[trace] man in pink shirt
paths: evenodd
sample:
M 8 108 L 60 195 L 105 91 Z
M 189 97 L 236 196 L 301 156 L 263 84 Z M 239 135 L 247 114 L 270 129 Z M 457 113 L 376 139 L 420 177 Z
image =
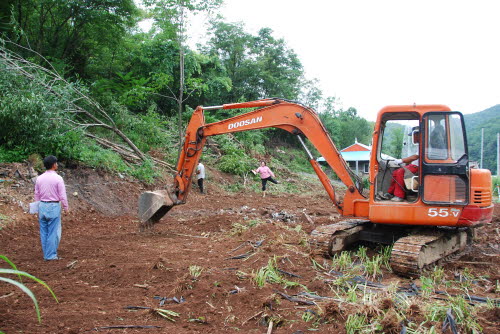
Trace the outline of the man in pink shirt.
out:
M 274 174 L 266 164 L 263 160 L 260 167 L 255 170 L 251 171 L 255 174 L 259 173 L 261 178 L 262 184 L 263 197 L 265 197 L 266 191 L 266 187 L 267 181 L 269 181 L 275 184 L 278 184 L 279 182 L 273 179 L 275 176 Z
M 61 237 L 61 204 L 67 213 L 69 210 L 65 187 L 63 179 L 55 172 L 58 168 L 57 159 L 55 156 L 47 156 L 43 161 L 45 168 L 48 170 L 37 178 L 35 186 L 35 201 L 40 201 L 39 206 L 39 216 L 40 236 L 44 260 L 59 260 L 57 251 Z

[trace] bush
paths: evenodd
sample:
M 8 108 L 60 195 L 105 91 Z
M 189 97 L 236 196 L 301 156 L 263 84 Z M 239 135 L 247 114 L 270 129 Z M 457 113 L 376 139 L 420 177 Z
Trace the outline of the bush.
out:
M 245 150 L 241 148 L 233 137 L 229 136 L 221 136 L 214 139 L 219 145 L 223 154 L 219 160 L 218 165 L 219 169 L 224 172 L 238 175 L 242 175 L 254 168 L 257 164 L 256 159 L 250 157 L 246 154 Z
M 64 146 L 67 141 L 68 132 L 70 128 L 62 123 L 60 115 L 65 111 L 66 106 L 61 99 L 47 93 L 44 88 L 31 81 L 14 75 L 10 72 L 0 68 L 0 96 L 0 111 L 0 145 L 5 149 L 13 150 L 20 153 L 19 158 L 23 159 L 32 152 L 41 152 L 50 151 L 54 155 L 54 146 Z M 63 95 L 68 93 L 62 89 L 59 93 Z M 79 136 L 73 130 L 71 136 Z
M 224 155 L 220 158 L 218 166 L 220 170 L 224 172 L 238 175 L 242 175 L 247 172 L 248 172 L 256 166 L 256 160 L 247 156 L 242 150 L 239 154 L 233 153 L 228 155 Z
M 500 195 L 499 191 L 500 187 L 500 176 L 495 176 L 497 177 L 492 177 L 492 185 L 493 189 L 492 189 L 493 194 L 496 194 L 498 200 L 499 198 L 500 200 Z
M 117 125 L 141 151 L 148 152 L 152 149 L 157 148 L 169 152 L 177 152 L 176 148 L 172 144 L 179 139 L 175 131 L 177 128 L 175 119 L 168 119 L 162 116 L 157 112 L 155 103 L 150 106 L 145 114 L 133 114 L 123 107 L 115 103 L 112 106 L 114 119 Z

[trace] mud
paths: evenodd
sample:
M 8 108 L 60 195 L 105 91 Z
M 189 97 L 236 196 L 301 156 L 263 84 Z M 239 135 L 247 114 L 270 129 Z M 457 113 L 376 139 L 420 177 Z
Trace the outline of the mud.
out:
M 318 333 L 345 333 L 344 324 L 347 316 L 361 310 L 356 304 L 339 302 L 311 264 L 311 258 L 321 264 L 330 261 L 312 255 L 307 243 L 307 233 L 314 228 L 304 213 L 316 224 L 336 222 L 339 218 L 323 190 L 301 194 L 270 193 L 265 199 L 255 192 L 227 193 L 221 185 L 232 182 L 231 177 L 212 171 L 214 177 L 207 184 L 208 194 L 202 196 L 194 188 L 186 205 L 176 207 L 151 230 L 140 232 L 135 214 L 138 194 L 142 191 L 151 188 L 120 177 L 85 169 L 65 171 L 72 212 L 63 216 L 63 235 L 59 250 L 60 261 L 43 261 L 36 218 L 22 211 L 31 198 L 32 185 L 29 180 L 0 184 L 0 211 L 7 219 L 1 219 L 0 253 L 9 257 L 20 269 L 44 280 L 54 290 L 59 300 L 58 304 L 43 287 L 28 280 L 22 280 L 38 297 L 43 323 L 37 323 L 33 305 L 29 298 L 16 288 L 5 284 L 0 284 L 0 329 L 7 333 L 84 333 L 96 330 L 104 333 L 265 333 L 273 320 L 273 333 L 305 333 L 312 328 Z M 499 278 L 499 230 L 500 206 L 496 205 L 494 222 L 479 229 L 476 243 L 467 255 L 445 267 L 446 279 L 452 279 L 467 267 L 476 276 L 489 277 L 471 286 L 471 294 L 499 298 L 494 285 Z M 268 284 L 260 288 L 252 278 L 272 259 L 279 269 L 297 276 L 282 275 L 288 280 L 307 286 L 310 291 L 330 299 L 318 301 L 317 306 L 286 300 L 278 292 L 293 296 L 305 290 L 299 286 L 285 288 L 283 284 Z M 371 317 L 386 311 L 382 324 L 388 334 L 402 330 L 391 301 L 382 298 L 378 308 L 365 312 Z M 477 316 L 486 333 L 493 333 L 500 325 L 497 309 L 485 310 Z M 164 305 L 160 307 L 179 313 L 174 323 L 147 309 L 131 310 L 127 306 L 158 308 L 163 296 Z M 408 280 L 385 271 L 379 281 L 385 284 L 408 284 Z M 155 329 L 99 329 L 105 326 L 128 326 L 132 325 L 160 326 Z M 422 320 L 422 310 L 415 304 L 411 317 Z M 197 278 L 192 266 L 200 267 L 201 272 Z M 304 313 L 312 314 L 310 321 L 305 321 Z

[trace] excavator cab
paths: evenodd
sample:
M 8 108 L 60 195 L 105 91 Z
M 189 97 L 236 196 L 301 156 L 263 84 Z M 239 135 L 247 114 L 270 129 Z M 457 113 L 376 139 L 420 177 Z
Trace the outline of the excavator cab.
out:
M 405 202 L 414 203 L 420 199 L 425 204 L 448 205 L 464 205 L 468 204 L 469 187 L 468 158 L 465 129 L 461 113 L 442 110 L 418 113 L 412 112 L 387 113 L 381 117 L 380 149 L 376 157 L 378 164 L 378 169 L 376 177 L 376 201 L 384 201 L 389 199 L 385 195 L 388 191 L 393 194 L 394 186 L 404 189 L 405 197 Z M 412 173 L 408 169 L 404 169 L 404 181 L 394 176 L 394 170 L 404 167 L 404 164 L 398 164 L 398 159 L 419 154 L 419 159 L 411 163 L 419 169 Z
M 469 165 L 465 127 L 462 113 L 451 111 L 448 107 L 440 105 L 422 105 L 420 106 L 390 106 L 380 110 L 375 128 L 374 143 L 376 150 L 372 151 L 371 166 L 371 180 L 374 186 L 370 198 L 370 221 L 376 223 L 414 225 L 447 226 L 456 226 L 473 225 L 481 221 L 464 223 L 460 215 L 470 204 L 471 189 L 477 187 L 482 182 L 486 182 L 488 171 L 482 170 L 470 171 Z M 419 159 L 412 162 L 413 167 L 412 174 L 404 167 L 404 180 L 397 176 L 396 170 L 403 167 L 400 159 L 417 154 Z M 393 187 L 398 187 L 404 191 L 404 201 L 392 201 L 384 194 L 389 193 L 394 194 Z M 471 173 L 476 176 L 471 178 Z M 477 183 L 472 182 L 477 179 Z

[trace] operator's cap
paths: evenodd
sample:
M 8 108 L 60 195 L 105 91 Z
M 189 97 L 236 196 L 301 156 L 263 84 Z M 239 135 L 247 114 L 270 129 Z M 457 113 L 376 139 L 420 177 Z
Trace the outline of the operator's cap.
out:
M 414 126 L 408 134 L 408 136 L 410 136 L 414 133 L 413 132 L 417 131 L 415 132 L 419 132 L 419 126 Z

